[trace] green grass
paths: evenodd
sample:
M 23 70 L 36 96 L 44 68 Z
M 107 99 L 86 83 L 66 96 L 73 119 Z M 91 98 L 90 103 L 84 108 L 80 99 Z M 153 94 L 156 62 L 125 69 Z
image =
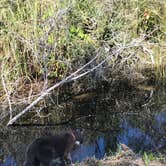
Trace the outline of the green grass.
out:
M 163 156 L 161 155 L 156 155 L 152 153 L 148 153 L 144 152 L 143 156 L 143 160 L 144 160 L 146 166 L 150 166 L 148 165 L 153 161 L 157 161 L 162 162 L 163 158 Z
M 125 62 L 128 69 L 129 68 L 137 67 L 144 68 L 148 64 L 151 68 L 155 68 L 155 72 L 156 78 L 161 79 L 166 78 L 165 64 L 166 64 L 165 36 L 166 30 L 166 2 L 155 0 L 119 0 L 115 1 L 83 0 L 61 0 L 54 1 L 52 0 L 35 0 L 18 0 L 14 1 L 6 0 L 1 0 L 0 9 L 0 65 L 4 67 L 0 69 L 0 73 L 4 78 L 8 90 L 15 93 L 18 89 L 18 86 L 23 86 L 27 82 L 31 83 L 40 80 L 44 77 L 45 73 L 49 79 L 59 80 L 64 78 L 65 76 L 84 64 L 94 56 L 96 50 L 102 47 L 103 43 L 107 43 L 111 48 L 128 44 L 134 39 L 147 35 L 157 28 L 155 32 L 142 43 L 144 48 L 150 51 L 143 51 L 142 47 L 128 51 L 124 51 L 121 56 L 122 60 L 130 56 L 132 52 L 135 52 L 135 57 Z M 59 14 L 57 13 L 67 8 L 70 9 L 64 14 L 57 15 Z M 153 53 L 153 65 L 149 52 Z M 0 84 L 0 89 L 2 89 L 2 96 L 4 95 L 3 86 Z M 115 58 L 114 61 L 109 62 L 109 64 L 113 64 L 118 61 Z M 139 60 L 138 61 L 134 59 L 136 56 Z M 148 62 L 146 63 L 142 65 L 142 62 Z M 56 24 L 53 26 L 53 21 Z M 120 70 L 126 69 L 125 67 Z M 16 86 L 16 80 L 18 80 Z

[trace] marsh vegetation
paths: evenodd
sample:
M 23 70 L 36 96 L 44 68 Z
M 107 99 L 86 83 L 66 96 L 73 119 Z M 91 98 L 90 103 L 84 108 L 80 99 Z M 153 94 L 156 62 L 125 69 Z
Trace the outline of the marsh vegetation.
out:
M 12 159 L 17 158 L 14 153 L 20 154 L 20 158 L 17 159 L 18 163 L 22 163 L 23 157 L 21 153 L 25 150 L 25 146 L 20 145 L 20 150 L 16 148 L 20 142 L 18 141 L 29 143 L 28 140 L 32 140 L 37 136 L 41 136 L 44 129 L 40 129 L 36 134 L 30 126 L 42 126 L 50 128 L 56 125 L 66 128 L 83 128 L 88 130 L 87 135 L 88 141 L 97 140 L 100 136 L 108 143 L 105 152 L 115 151 L 119 142 L 117 140 L 117 135 L 123 137 L 126 133 L 121 132 L 123 129 L 127 131 L 132 130 L 135 135 L 143 136 L 149 144 L 145 149 L 142 142 L 128 142 L 135 151 L 144 154 L 144 158 L 148 160 L 148 156 L 143 152 L 153 153 L 155 148 L 165 156 L 164 145 L 165 133 L 166 87 L 165 89 L 166 72 L 166 2 L 157 0 L 55 0 L 1 0 L 0 5 L 0 115 L 0 119 L 2 128 L 2 132 L 5 137 L 1 139 L 2 151 L 0 154 L 0 163 L 6 159 L 11 153 Z M 4 127 L 5 125 L 16 127 L 16 129 L 8 129 Z M 7 141 L 7 148 L 4 142 L 8 134 L 10 136 Z M 14 144 L 11 143 L 12 137 L 16 139 Z M 21 138 L 19 130 L 24 133 Z M 90 132 L 93 127 L 94 133 Z M 114 134 L 110 137 L 112 130 Z M 25 127 L 20 130 L 20 126 Z M 29 126 L 29 130 L 24 129 Z M 15 131 L 19 133 L 15 135 Z M 28 139 L 25 135 L 29 135 Z M 93 134 L 98 131 L 98 134 Z

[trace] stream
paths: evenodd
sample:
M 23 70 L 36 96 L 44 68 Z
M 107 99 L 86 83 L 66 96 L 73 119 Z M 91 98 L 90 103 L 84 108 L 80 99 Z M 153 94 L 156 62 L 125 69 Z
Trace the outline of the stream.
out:
M 33 113 L 29 115 L 19 122 L 20 125 L 15 125 L 11 127 L 2 127 L 0 130 L 1 137 L 0 138 L 0 166 L 21 166 L 25 159 L 25 152 L 27 147 L 34 139 L 45 135 L 57 133 L 70 130 L 71 129 L 84 129 L 84 140 L 82 144 L 71 152 L 73 162 L 80 162 L 90 157 L 94 157 L 100 159 L 107 155 L 114 154 L 118 149 L 120 143 L 126 144 L 129 147 L 136 153 L 151 152 L 156 152 L 166 155 L 166 87 L 162 86 L 158 86 L 148 87 L 144 86 L 137 88 L 133 88 L 123 85 L 119 85 L 115 88 L 109 87 L 74 96 L 69 99 L 67 98 L 62 98 L 58 105 L 54 104 L 47 105 L 47 107 L 43 108 L 43 115 L 52 114 L 49 116 L 44 116 L 40 119 Z M 32 124 L 28 126 L 27 123 L 21 123 L 22 121 L 26 122 L 30 115 Z

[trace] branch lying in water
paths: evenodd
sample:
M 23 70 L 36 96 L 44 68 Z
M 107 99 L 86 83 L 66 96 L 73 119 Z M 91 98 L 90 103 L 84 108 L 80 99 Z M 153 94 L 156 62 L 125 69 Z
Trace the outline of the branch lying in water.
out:
M 108 56 L 103 60 L 95 66 L 88 70 L 88 71 L 81 73 L 80 72 L 95 61 L 102 53 L 99 51 L 94 58 L 80 68 L 70 75 L 61 81 L 57 83 L 43 92 L 42 93 L 39 97 L 35 100 L 21 112 L 17 114 L 17 115 L 10 119 L 7 125 L 7 126 L 11 125 L 15 122 L 23 115 L 27 112 L 35 105 L 46 96 L 52 91 L 56 88 L 66 83 L 70 82 L 74 80 L 76 80 L 92 72 L 101 66 L 106 62 L 112 58 L 115 55 L 121 52 L 126 49 L 130 49 L 131 48 L 140 46 L 143 40 L 144 41 L 147 36 L 143 37 L 145 38 L 135 40 L 128 45 L 124 46 L 122 46 L 115 51 L 111 54 L 109 54 L 109 50 L 106 51 L 107 54 L 108 52 Z M 151 32 L 148 36 L 153 33 Z M 103 47 L 102 49 L 104 49 Z M 156 32 L 156 29 L 155 30 Z
M 96 53 L 98 54 L 91 60 L 83 66 L 73 73 L 61 81 L 57 83 L 51 87 L 49 88 L 40 95 L 42 96 L 40 96 L 35 100 L 21 112 L 19 113 L 8 122 L 7 126 L 11 125 L 18 119 L 28 111 L 41 100 L 46 96 L 53 90 L 58 87 L 64 84 L 65 83 L 70 82 L 74 80 L 76 80 L 76 75 L 80 72 L 86 67 L 95 61 L 100 55 L 100 53 Z M 95 67 L 94 71 L 96 69 Z

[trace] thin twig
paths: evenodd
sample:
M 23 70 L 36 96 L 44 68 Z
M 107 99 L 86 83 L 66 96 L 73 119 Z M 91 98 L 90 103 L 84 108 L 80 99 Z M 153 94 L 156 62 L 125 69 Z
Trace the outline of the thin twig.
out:
M 10 97 L 10 93 L 7 88 L 5 82 L 4 77 L 4 73 L 3 75 L 4 71 L 4 66 L 2 62 L 2 69 L 0 70 L 2 70 L 1 74 L 2 72 L 1 78 L 3 87 L 6 94 L 9 106 L 10 116 L 10 121 L 12 118 L 12 111 L 13 113 L 12 108 Z

